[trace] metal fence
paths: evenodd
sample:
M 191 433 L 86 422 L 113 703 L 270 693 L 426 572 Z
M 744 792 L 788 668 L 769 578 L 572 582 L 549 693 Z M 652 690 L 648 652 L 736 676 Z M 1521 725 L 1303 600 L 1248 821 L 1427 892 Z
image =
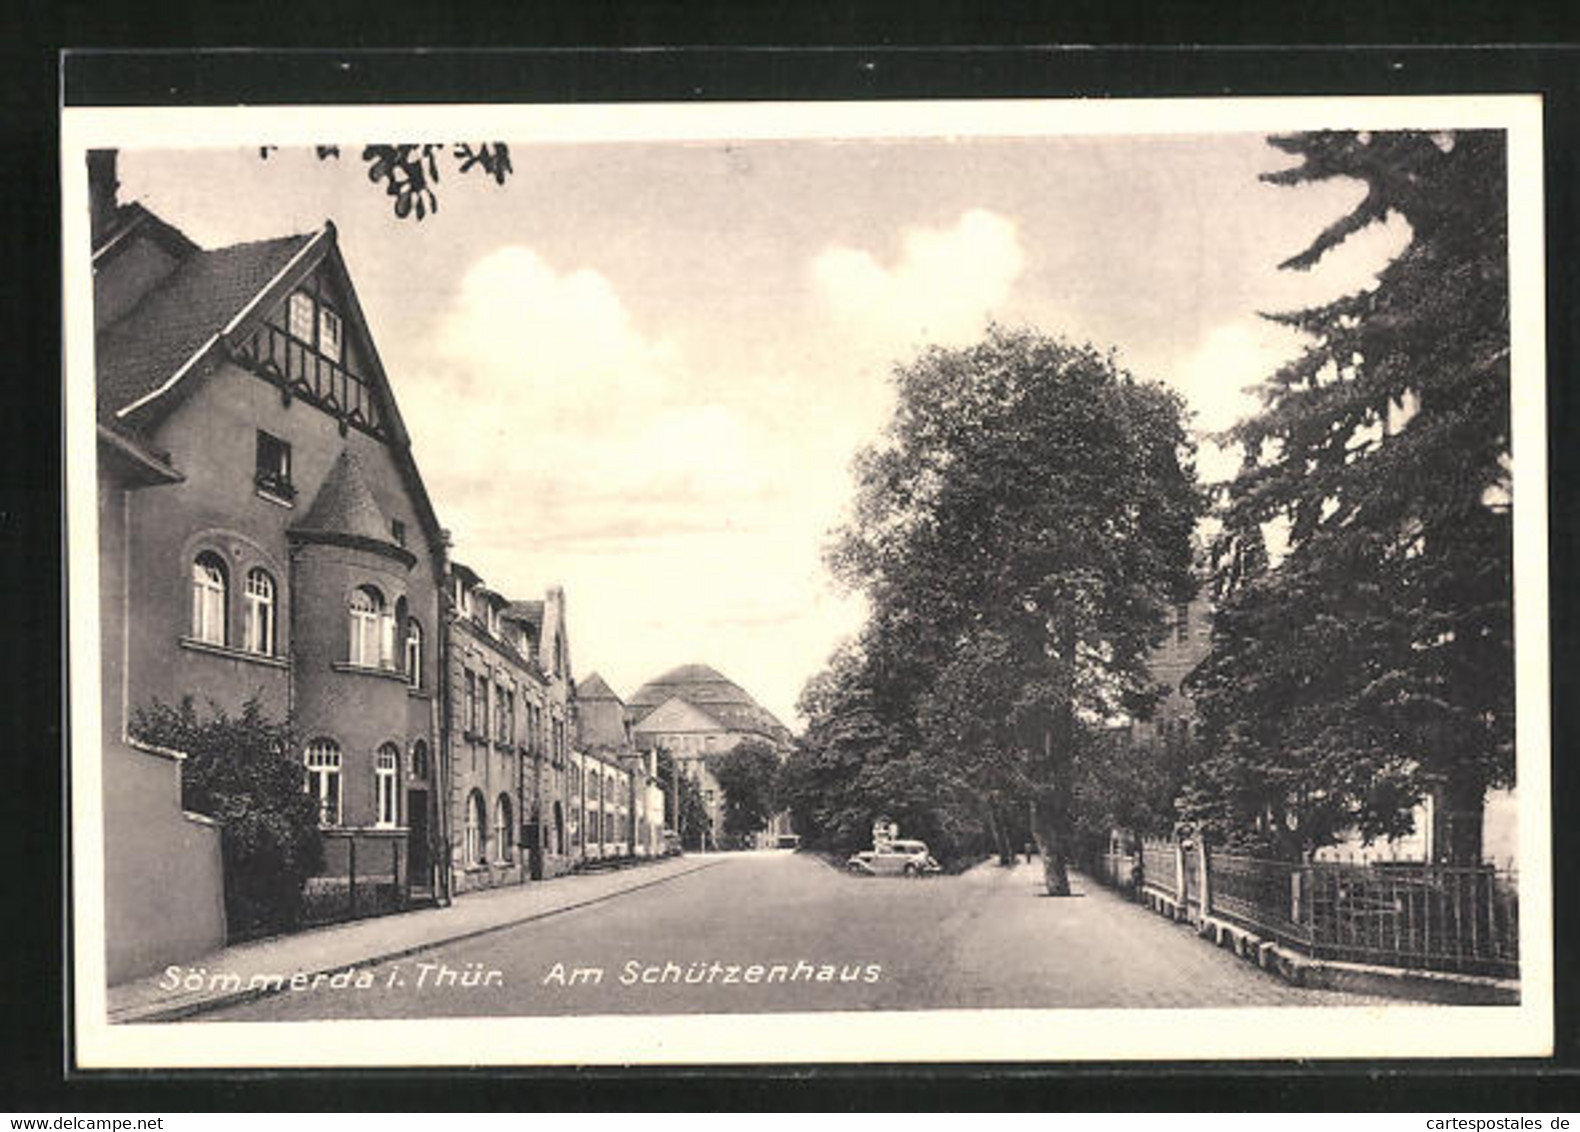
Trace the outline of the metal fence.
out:
M 340 875 L 329 875 L 310 878 L 303 889 L 299 926 L 316 926 L 342 921 L 389 914 L 404 910 L 409 904 L 409 895 L 406 889 L 399 841 L 389 842 L 387 854 L 366 848 L 359 854 L 356 839 L 346 839 L 345 873 Z
M 1309 949 L 1310 933 L 1299 917 L 1300 868 L 1287 863 L 1211 851 L 1209 857 L 1212 913 L 1279 942 Z
M 1213 916 L 1317 958 L 1403 968 L 1518 978 L 1519 970 L 1517 873 L 1485 866 L 1453 866 L 1424 863 L 1291 863 L 1210 850 L 1204 867 L 1195 844 L 1145 839 L 1138 854 L 1143 887 L 1177 902 L 1184 893 L 1184 914 L 1195 920 Z M 1128 876 L 1129 870 L 1117 862 L 1104 862 L 1104 880 Z
M 1316 957 L 1466 973 L 1517 977 L 1519 968 L 1517 875 L 1492 868 L 1390 863 L 1367 866 L 1316 864 L 1301 869 L 1300 912 L 1309 931 L 1312 952 Z

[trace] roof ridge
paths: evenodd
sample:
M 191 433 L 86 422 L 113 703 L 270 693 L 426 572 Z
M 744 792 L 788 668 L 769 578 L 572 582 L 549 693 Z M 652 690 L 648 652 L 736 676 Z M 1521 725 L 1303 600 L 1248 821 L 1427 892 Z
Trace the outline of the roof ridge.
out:
M 240 241 L 211 248 L 198 248 L 197 255 L 217 254 L 242 250 L 269 244 L 285 243 L 298 240 L 310 240 L 324 231 L 321 227 L 313 230 L 270 237 L 261 237 L 256 239 Z

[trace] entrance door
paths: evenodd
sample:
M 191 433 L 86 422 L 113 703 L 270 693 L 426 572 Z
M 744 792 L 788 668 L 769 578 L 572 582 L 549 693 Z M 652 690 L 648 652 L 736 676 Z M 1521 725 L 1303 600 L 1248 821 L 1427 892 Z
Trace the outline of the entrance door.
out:
M 407 803 L 408 827 L 408 873 L 410 888 L 431 894 L 432 882 L 428 829 L 428 807 L 426 790 L 408 790 Z

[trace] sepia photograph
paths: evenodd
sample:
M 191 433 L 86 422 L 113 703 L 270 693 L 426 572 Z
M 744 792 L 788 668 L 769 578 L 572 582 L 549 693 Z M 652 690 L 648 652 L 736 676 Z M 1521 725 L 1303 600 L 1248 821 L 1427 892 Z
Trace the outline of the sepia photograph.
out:
M 1498 97 L 69 109 L 62 116 L 71 726 L 72 973 L 76 1058 L 83 1067 L 509 1065 L 1538 1056 L 1553 1048 L 1540 98 Z

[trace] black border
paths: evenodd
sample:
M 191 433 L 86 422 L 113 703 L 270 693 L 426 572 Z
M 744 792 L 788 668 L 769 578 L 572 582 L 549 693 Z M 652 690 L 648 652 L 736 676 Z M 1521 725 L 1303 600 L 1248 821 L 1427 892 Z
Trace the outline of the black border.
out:
M 1132 1111 L 1187 1109 L 1506 1111 L 1574 1110 L 1580 1092 L 1580 1033 L 1573 869 L 1580 838 L 1559 816 L 1576 812 L 1576 773 L 1554 760 L 1557 1053 L 1552 1060 L 704 1068 L 673 1070 L 73 1073 L 61 1040 L 61 939 L 47 937 L 64 875 L 55 854 L 64 834 L 25 799 L 51 796 L 60 785 L 48 756 L 62 747 L 62 688 L 39 689 L 38 673 L 62 673 L 61 598 L 59 386 L 47 379 L 59 340 L 57 136 L 52 126 L 11 119 L 3 217 L 14 264 L 3 317 L 45 338 L 38 362 L 23 371 L 45 392 L 8 416 L 0 510 L 0 594 L 18 614 L 24 647 L 8 653 L 8 690 L 21 701 L 25 733 L 38 737 L 6 798 L 6 829 L 22 836 L 12 861 L 44 889 L 10 925 L 29 953 L 8 956 L 11 987 L 6 1072 L 14 1105 L 61 1111 L 234 1109 L 393 1110 L 451 1102 L 490 1108 L 1043 1108 Z M 1575 587 L 1568 585 L 1578 541 L 1567 496 L 1577 479 L 1575 351 L 1580 323 L 1575 264 L 1580 53 L 1564 47 L 1461 48 L 1411 46 L 1428 5 L 1405 4 L 1370 38 L 1389 47 L 1051 48 L 759 47 L 406 53 L 365 49 L 302 52 L 74 52 L 62 58 L 19 55 L 4 88 L 16 108 L 15 88 L 54 66 L 68 104 L 223 105 L 296 102 L 652 101 L 962 97 L 984 98 L 1539 92 L 1545 97 L 1549 375 L 1548 385 L 1554 752 L 1570 749 L 1576 696 Z M 671 5 L 625 5 L 601 40 L 575 19 L 545 17 L 530 38 L 539 43 L 685 42 Z M 1227 42 L 1254 43 L 1320 36 L 1318 21 L 1243 2 Z M 1501 34 L 1459 19 L 1469 38 L 1509 40 L 1549 34 L 1562 18 L 1554 6 L 1518 9 Z M 1148 34 L 1162 45 L 1199 38 L 1199 6 L 1158 4 Z M 725 42 L 769 44 L 794 40 L 794 20 L 748 4 L 746 34 L 717 36 Z M 868 44 L 905 42 L 848 6 L 820 31 Z M 943 15 L 961 25 L 932 33 L 932 43 L 987 42 L 959 3 Z M 243 15 L 234 40 L 279 41 L 261 26 L 268 9 Z M 127 12 L 111 37 L 136 41 L 152 31 Z M 352 45 L 385 34 L 371 7 Z M 55 574 L 40 578 L 41 551 L 54 551 Z M 911 20 L 909 35 L 925 37 L 936 20 Z M 728 23 L 717 4 L 705 13 Z

